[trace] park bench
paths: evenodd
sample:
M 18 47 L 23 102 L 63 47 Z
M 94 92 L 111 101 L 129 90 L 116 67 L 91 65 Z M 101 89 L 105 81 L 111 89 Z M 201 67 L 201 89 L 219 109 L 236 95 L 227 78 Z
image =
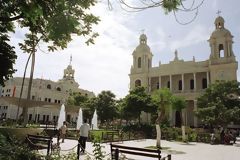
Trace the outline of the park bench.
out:
M 162 157 L 161 154 L 161 150 L 159 149 L 153 149 L 141 148 L 125 146 L 121 145 L 113 144 L 111 142 L 110 146 L 111 150 L 111 156 L 112 160 L 119 160 L 119 155 L 123 153 L 126 154 L 141 156 L 155 158 L 159 160 L 171 160 L 171 155 L 167 155 L 166 157 Z
M 26 142 L 30 148 L 30 149 L 37 150 L 43 149 L 47 149 L 47 155 L 49 155 L 50 151 L 54 150 L 53 149 L 53 144 L 52 146 L 53 140 L 52 142 L 52 137 L 46 136 L 32 135 L 28 134 L 26 138 Z

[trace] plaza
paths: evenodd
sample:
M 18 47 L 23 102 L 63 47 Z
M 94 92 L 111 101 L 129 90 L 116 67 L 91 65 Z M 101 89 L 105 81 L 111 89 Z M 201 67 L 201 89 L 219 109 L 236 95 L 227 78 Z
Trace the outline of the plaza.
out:
M 162 154 L 160 155 L 165 156 L 168 154 L 171 154 L 173 160 L 239 160 L 240 156 L 240 147 L 238 147 L 230 145 L 212 145 L 203 143 L 199 143 L 193 142 L 187 143 L 171 141 L 162 140 L 161 143 L 163 148 L 168 148 L 166 149 L 161 150 Z M 142 148 L 150 146 L 155 146 L 156 142 L 156 140 L 152 139 L 142 139 L 140 140 L 128 141 L 118 142 L 114 142 L 120 145 L 121 145 L 137 147 L 141 147 Z M 76 146 L 73 150 L 71 149 L 78 144 L 76 140 L 72 140 L 66 139 L 65 143 L 61 143 L 60 145 L 61 149 L 61 154 L 66 154 L 72 151 L 75 152 L 77 152 Z M 91 156 L 93 153 L 93 147 L 91 142 L 87 142 L 86 151 L 87 153 L 84 155 L 80 155 L 80 160 L 84 160 L 87 154 Z M 103 143 L 100 145 L 105 146 L 101 149 L 105 152 L 104 155 L 108 155 L 105 159 L 109 158 L 110 150 L 110 143 Z M 152 158 L 141 157 L 139 156 L 126 155 L 127 159 L 138 160 L 151 160 Z M 41 150 L 40 153 L 46 153 L 46 150 Z M 56 143 L 56 139 L 54 139 L 54 143 Z

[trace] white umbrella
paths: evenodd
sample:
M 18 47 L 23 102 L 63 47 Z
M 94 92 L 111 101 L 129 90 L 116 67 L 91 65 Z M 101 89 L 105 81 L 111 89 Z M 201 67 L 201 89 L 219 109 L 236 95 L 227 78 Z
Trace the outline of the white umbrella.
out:
M 83 123 L 82 109 L 80 107 L 79 111 L 79 115 L 78 116 L 76 129 L 79 129 L 80 127 Z
M 63 124 L 63 123 L 66 119 L 66 115 L 65 108 L 64 104 L 62 104 L 59 115 L 58 119 L 57 128 L 58 130 Z

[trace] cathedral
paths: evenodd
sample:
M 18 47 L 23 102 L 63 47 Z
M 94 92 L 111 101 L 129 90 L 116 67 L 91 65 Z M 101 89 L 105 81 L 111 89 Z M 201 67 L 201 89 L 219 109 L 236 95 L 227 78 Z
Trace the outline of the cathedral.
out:
M 155 90 L 163 88 L 168 88 L 175 95 L 184 97 L 187 102 L 187 108 L 185 109 L 186 117 L 186 125 L 197 127 L 199 124 L 199 120 L 194 115 L 194 110 L 197 110 L 197 99 L 204 91 L 208 86 L 218 80 L 237 80 L 237 73 L 238 63 L 232 50 L 233 42 L 233 37 L 230 31 L 224 27 L 224 17 L 218 16 L 214 21 L 215 29 L 212 33 L 208 41 L 209 42 L 210 50 L 209 58 L 206 60 L 197 62 L 193 57 L 193 60 L 189 61 L 180 60 L 177 51 L 175 51 L 175 56 L 174 60 L 167 64 L 159 64 L 159 66 L 153 67 L 152 64 L 152 59 L 153 55 L 150 48 L 147 43 L 147 36 L 144 34 L 140 35 L 139 44 L 133 52 L 133 64 L 131 68 L 129 76 L 130 78 L 130 90 L 138 86 L 142 86 L 146 87 L 148 92 L 151 93 Z M 169 114 L 170 120 L 170 124 L 173 126 L 178 126 L 181 120 L 179 112 L 172 109 Z M 144 113 L 142 118 L 149 122 L 149 115 Z
M 63 78 L 56 82 L 50 80 L 42 79 L 36 78 L 38 79 L 33 79 L 32 87 L 31 92 L 31 102 L 27 102 L 29 107 L 28 112 L 28 120 L 37 122 L 42 123 L 54 121 L 57 121 L 61 104 L 63 104 L 68 98 L 70 94 L 76 92 L 89 97 L 95 97 L 94 93 L 83 89 L 79 88 L 79 84 L 75 81 L 74 76 L 75 71 L 72 67 L 70 59 L 70 63 L 64 71 Z M 22 84 L 23 78 L 21 77 L 15 77 L 5 82 L 5 87 L 2 87 L 2 90 L 0 90 L 0 119 L 16 119 L 17 115 L 21 115 L 22 111 L 22 107 L 26 107 L 27 89 L 28 91 L 29 78 L 26 78 L 23 88 L 22 97 L 21 103 L 19 105 L 19 99 L 21 91 Z M 66 116 L 67 121 L 71 122 L 71 121 L 75 122 L 78 115 L 78 110 L 67 113 L 67 118 Z

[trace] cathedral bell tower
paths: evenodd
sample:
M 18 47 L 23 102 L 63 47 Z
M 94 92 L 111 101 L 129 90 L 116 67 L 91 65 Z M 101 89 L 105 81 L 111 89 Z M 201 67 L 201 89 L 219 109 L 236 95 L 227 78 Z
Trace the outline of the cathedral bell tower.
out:
M 130 81 L 131 85 L 129 86 L 143 86 L 147 87 L 148 85 L 148 73 L 149 71 L 152 67 L 152 58 L 153 56 L 151 52 L 150 48 L 147 44 L 147 37 L 145 34 L 141 34 L 139 38 L 139 44 L 135 49 L 132 54 L 133 56 L 133 64 L 131 68 L 130 77 Z
M 233 37 L 231 33 L 228 29 L 225 28 L 224 21 L 223 17 L 219 16 L 215 19 L 214 25 L 215 23 L 215 29 L 212 33 L 209 40 L 208 41 L 210 45 L 211 51 L 209 62 L 209 64 L 211 83 L 213 83 L 217 80 L 236 80 L 237 78 L 237 71 L 238 65 L 232 48 L 233 44 Z
M 149 70 L 152 66 L 152 56 L 153 56 L 150 50 L 150 48 L 147 44 L 147 36 L 145 34 L 141 34 L 139 40 L 139 44 L 133 52 L 133 69 L 137 72 L 145 72 Z
M 236 61 L 235 58 L 232 48 L 233 41 L 233 37 L 228 29 L 225 28 L 224 23 L 225 22 L 223 18 L 224 17 L 218 16 L 215 20 L 215 29 L 211 35 L 210 39 L 208 41 L 210 45 L 211 49 L 211 52 L 210 59 L 212 63 L 216 63 L 220 61 Z

